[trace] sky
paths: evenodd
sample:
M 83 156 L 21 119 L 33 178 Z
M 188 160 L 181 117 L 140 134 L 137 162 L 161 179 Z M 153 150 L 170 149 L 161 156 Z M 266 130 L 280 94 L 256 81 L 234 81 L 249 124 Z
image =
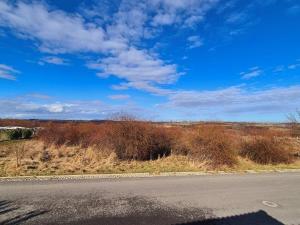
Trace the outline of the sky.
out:
M 0 118 L 63 119 L 105 119 L 116 113 L 127 113 L 143 119 L 162 121 L 228 121 L 285 122 L 288 114 L 296 111 L 300 106 L 300 2 L 295 0 L 126 0 L 0 0 Z

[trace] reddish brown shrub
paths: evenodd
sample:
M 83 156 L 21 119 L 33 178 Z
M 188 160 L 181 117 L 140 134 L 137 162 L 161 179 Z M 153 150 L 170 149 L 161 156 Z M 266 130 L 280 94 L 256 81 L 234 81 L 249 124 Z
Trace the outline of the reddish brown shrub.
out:
M 66 142 L 65 139 L 65 130 L 63 126 L 52 123 L 50 123 L 48 124 L 40 130 L 39 130 L 37 134 L 37 138 L 43 141 L 44 143 L 48 145 L 52 144 L 57 145 L 62 145 Z
M 132 121 L 119 121 L 121 122 L 114 123 L 111 130 L 109 134 L 110 141 L 118 158 L 120 159 L 127 160 L 135 159 L 136 160 L 143 160 L 156 159 L 161 156 L 166 156 L 170 154 L 171 148 L 171 141 L 167 133 L 165 128 L 156 126 L 152 124 L 144 122 Z
M 128 121 L 108 122 L 100 124 L 86 123 L 63 123 L 65 124 L 50 123 L 38 132 L 38 138 L 46 144 L 50 145 L 52 144 L 60 146 L 61 145 L 71 145 L 73 146 L 78 145 L 84 147 L 94 146 L 95 145 L 110 149 L 115 152 L 119 159 L 129 159 L 144 160 L 155 159 L 161 156 L 169 155 L 171 150 L 171 141 L 165 128 L 157 126 L 153 124 L 145 122 L 132 121 Z
M 257 163 L 264 164 L 288 163 L 292 162 L 292 157 L 285 147 L 286 145 L 283 141 L 276 137 L 269 134 L 265 134 L 264 136 L 256 136 L 249 140 L 245 140 L 243 141 L 240 153 L 241 156 L 246 157 L 253 161 Z
M 263 126 L 247 125 L 242 125 L 241 124 L 240 129 L 243 135 L 250 136 L 254 136 L 261 135 L 269 131 L 269 127 Z
M 236 162 L 236 153 L 234 149 L 232 137 L 226 132 L 226 129 L 220 126 L 215 126 L 205 125 L 207 126 L 202 126 L 197 130 L 192 138 L 191 147 L 191 151 L 192 155 L 202 160 L 207 161 L 210 165 L 214 167 L 221 166 L 225 165 L 230 166 L 234 165 Z
M 191 129 L 180 127 L 173 127 L 175 128 L 171 128 L 168 132 L 171 139 L 172 147 L 172 151 L 171 149 L 172 154 L 178 155 L 182 155 L 186 156 L 190 154 L 188 153 L 191 153 L 191 139 L 194 134 L 194 131 L 191 127 Z
M 105 140 L 105 136 L 107 128 L 108 127 L 106 123 L 101 124 L 85 123 L 49 123 L 38 132 L 38 138 L 43 141 L 47 144 L 52 144 L 60 146 L 61 145 L 79 145 L 83 147 L 87 147 L 89 146 L 101 144 Z

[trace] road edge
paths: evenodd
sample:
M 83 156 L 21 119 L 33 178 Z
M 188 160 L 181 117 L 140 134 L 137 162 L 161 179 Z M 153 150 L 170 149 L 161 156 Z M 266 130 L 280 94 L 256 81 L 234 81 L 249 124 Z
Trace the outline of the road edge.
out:
M 230 172 L 224 171 L 217 171 L 195 172 L 173 172 L 151 173 L 134 173 L 112 174 L 90 174 L 68 175 L 54 175 L 32 176 L 20 176 L 0 177 L 0 182 L 8 181 L 12 181 L 41 180 L 43 181 L 48 180 L 75 180 L 98 179 L 107 179 L 130 178 L 137 178 L 160 177 L 183 176 L 196 176 L 219 175 L 237 175 L 250 174 L 273 173 L 293 173 L 300 172 L 300 169 L 276 169 L 272 170 L 256 170 L 234 171 Z

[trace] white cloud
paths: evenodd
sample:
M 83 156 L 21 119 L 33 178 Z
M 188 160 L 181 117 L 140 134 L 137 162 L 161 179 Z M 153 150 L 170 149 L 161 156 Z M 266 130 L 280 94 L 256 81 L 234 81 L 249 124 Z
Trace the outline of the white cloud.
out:
M 259 67 L 252 67 L 254 68 L 250 68 L 249 71 L 245 72 L 241 72 L 240 74 L 242 77 L 242 79 L 249 79 L 259 76 L 263 73 L 263 69 L 262 71 Z
M 215 112 L 222 116 L 225 113 L 246 113 L 250 114 L 265 113 L 269 112 L 274 113 L 287 113 L 296 109 L 300 103 L 300 86 L 291 86 L 289 87 L 278 87 L 269 89 L 265 89 L 257 91 L 252 91 L 238 87 L 231 87 L 223 89 L 211 91 L 179 91 L 176 93 L 169 96 L 169 101 L 164 107 L 168 107 L 180 109 L 187 111 L 195 111 L 196 113 L 205 112 Z
M 37 62 L 41 65 L 45 65 L 45 63 L 49 64 L 62 65 L 69 65 L 69 61 L 65 59 L 59 57 L 53 56 L 49 56 L 41 58 L 39 62 Z
M 41 106 L 43 107 L 50 113 L 58 113 L 67 112 L 69 108 L 73 107 L 75 105 L 71 104 L 64 104 L 58 103 L 54 103 L 52 104 L 48 104 Z
M 118 94 L 120 95 L 112 95 L 108 96 L 110 99 L 115 100 L 123 100 L 128 99 L 131 97 L 128 95 Z
M 148 82 L 143 82 L 132 82 L 122 83 L 117 85 L 113 85 L 112 88 L 115 90 L 125 90 L 129 88 L 134 88 L 140 90 L 146 91 L 155 95 L 164 95 L 166 96 L 171 94 L 175 92 L 176 91 L 169 90 L 171 89 L 162 88 L 155 86 Z
M 170 25 L 176 22 L 176 15 L 168 14 L 164 14 L 160 13 L 162 14 L 158 14 L 154 16 L 152 23 L 152 25 L 156 26 L 159 25 Z
M 15 98 L 13 99 L 0 99 L 0 109 L 1 107 L 0 116 L 2 118 L 28 118 L 51 119 L 106 119 L 111 115 L 118 112 L 127 112 L 130 114 L 138 116 L 143 115 L 152 115 L 151 112 L 147 112 L 143 109 L 137 106 L 133 103 L 129 103 L 117 105 L 108 105 L 96 100 L 86 101 L 55 102 L 51 102 L 43 100 L 42 102 L 27 98 Z
M 44 100 L 52 98 L 51 97 L 51 96 L 43 94 L 37 93 L 32 93 L 25 95 L 29 97 L 29 98 L 44 99 Z
M 27 3 L 20 1 L 14 4 L 10 4 L 2 1 L 0 4 L 0 26 L 8 27 L 20 37 L 26 39 L 37 40 L 40 44 L 40 50 L 48 52 L 58 53 L 73 52 L 100 52 L 113 50 L 127 47 L 121 40 L 108 40 L 104 31 L 102 28 L 92 24 L 87 23 L 82 17 L 76 14 L 68 14 L 65 12 L 58 10 L 50 10 L 44 5 L 40 3 Z
M 232 13 L 231 16 L 230 14 L 226 20 L 227 23 L 234 24 L 241 23 L 247 20 L 248 18 L 248 14 L 245 12 L 241 12 L 237 13 Z
M 0 78 L 5 79 L 12 80 L 16 80 L 16 76 L 15 75 L 21 72 L 19 72 L 19 71 L 9 66 L 4 64 L 0 64 Z
M 296 62 L 293 63 L 288 65 L 279 65 L 275 67 L 274 67 L 272 71 L 278 73 L 278 72 L 282 72 L 288 70 L 293 70 L 298 68 L 299 66 L 300 68 L 300 62 L 299 64 L 300 60 L 298 59 L 297 58 Z
M 96 69 L 101 71 L 98 75 L 102 77 L 106 77 L 112 75 L 125 80 L 129 82 L 131 87 L 135 87 L 134 83 L 135 84 L 145 83 L 150 84 L 167 84 L 174 83 L 178 78 L 181 74 L 177 72 L 176 65 L 172 64 L 165 64 L 165 62 L 161 60 L 156 58 L 145 51 L 134 49 L 136 48 L 131 48 L 126 51 L 121 52 L 117 55 L 109 57 L 103 59 L 98 62 L 90 62 L 87 66 L 92 69 Z
M 201 36 L 189 36 L 191 37 L 187 37 L 189 38 L 187 39 L 189 43 L 187 44 L 189 44 L 189 48 L 191 49 L 201 47 L 203 44 L 203 42 L 201 38 L 199 37 Z
M 56 54 L 62 53 L 93 52 L 99 54 L 99 60 L 93 63 L 89 63 L 89 68 L 99 69 L 98 75 L 104 77 L 111 75 L 130 82 L 133 88 L 132 84 L 144 82 L 152 86 L 162 84 L 167 84 L 174 83 L 182 73 L 178 72 L 175 64 L 165 62 L 156 54 L 151 53 L 147 50 L 138 48 L 135 45 L 143 38 L 150 38 L 157 32 L 157 28 L 151 28 L 150 23 L 158 12 L 180 11 L 184 12 L 186 18 L 200 14 L 203 15 L 217 2 L 213 0 L 197 1 L 188 1 L 184 2 L 162 1 L 148 1 L 134 4 L 130 1 L 122 1 L 117 11 L 111 16 L 111 20 L 102 27 L 96 23 L 88 22 L 81 16 L 77 14 L 72 14 L 59 10 L 51 10 L 47 5 L 35 2 L 31 3 L 26 3 L 22 1 L 17 1 L 14 5 L 7 2 L 0 2 L 0 26 L 11 28 L 12 31 L 21 38 L 37 41 L 40 50 Z M 59 57 L 53 56 L 43 58 L 40 63 L 49 63 L 63 65 L 68 63 Z M 197 8 L 189 8 L 193 6 L 200 6 Z M 195 42 L 196 45 L 200 43 Z
M 183 0 L 185 1 L 179 0 L 153 0 L 148 2 L 150 7 L 154 8 L 155 15 L 152 20 L 152 25 L 156 26 L 175 25 L 179 27 L 192 27 L 196 24 L 202 21 L 207 12 L 219 2 L 218 0 Z

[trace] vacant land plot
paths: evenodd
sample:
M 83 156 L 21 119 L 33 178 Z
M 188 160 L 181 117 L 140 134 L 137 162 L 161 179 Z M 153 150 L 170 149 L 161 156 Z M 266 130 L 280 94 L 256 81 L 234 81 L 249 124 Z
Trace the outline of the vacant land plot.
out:
M 34 121 L 31 125 L 29 121 L 7 121 L 1 120 L 0 125 L 6 125 L 34 127 L 41 127 L 35 136 L 21 139 L 0 142 L 0 176 L 28 175 L 105 173 L 151 172 L 149 173 L 191 171 L 216 171 L 220 170 L 233 171 L 291 168 L 300 168 L 299 154 L 300 142 L 298 137 L 293 136 L 289 125 L 240 124 L 236 123 L 222 123 L 168 124 L 129 120 L 120 121 L 90 122 L 40 122 Z

